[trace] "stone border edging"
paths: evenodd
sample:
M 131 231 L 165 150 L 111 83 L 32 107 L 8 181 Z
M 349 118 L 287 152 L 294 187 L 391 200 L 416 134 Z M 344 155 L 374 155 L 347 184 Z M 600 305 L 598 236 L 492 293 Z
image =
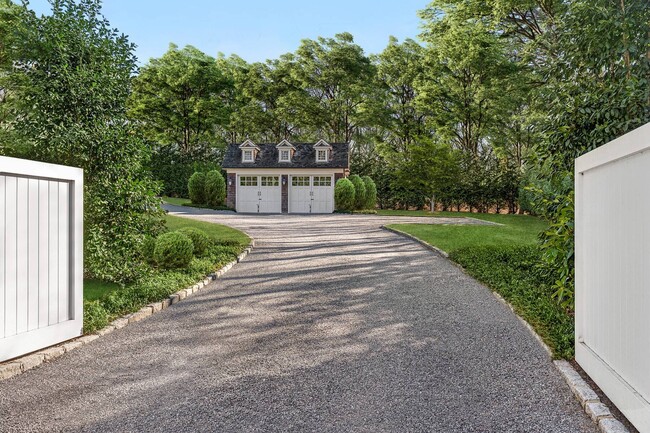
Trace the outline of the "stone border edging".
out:
M 600 430 L 604 433 L 629 433 L 629 431 L 621 422 L 614 418 L 608 407 L 600 400 L 598 396 L 589 385 L 577 372 L 569 362 L 565 360 L 553 360 L 553 363 L 565 380 L 588 416 L 597 424 Z M 517 314 L 513 306 L 508 302 L 498 293 L 488 288 L 495 298 L 508 307 L 512 312 L 540 344 L 551 358 L 553 357 L 552 351 L 530 324 L 527 321 Z M 381 226 L 381 228 L 413 240 L 448 259 L 449 257 L 448 253 L 421 240 L 405 232 L 385 226 Z M 458 264 L 452 261 L 453 264 L 465 272 L 464 268 Z
M 204 279 L 193 285 L 172 294 L 164 300 L 148 304 L 137 311 L 115 319 L 103 328 L 91 334 L 84 335 L 21 357 L 0 364 L 0 380 L 8 379 L 23 373 L 46 362 L 50 362 L 68 352 L 91 342 L 118 329 L 122 328 L 132 323 L 137 322 L 161 311 L 203 289 L 212 281 L 222 276 L 236 264 L 242 261 L 254 249 L 254 239 L 249 236 L 251 242 L 242 253 L 238 255 L 236 259 L 228 263 L 217 271 L 207 275 Z
M 400 230 L 386 226 L 387 225 L 382 225 L 381 228 L 394 233 L 410 239 L 420 244 L 426 248 L 432 251 L 437 253 L 446 258 L 448 258 L 449 254 L 443 250 L 436 247 L 410 234 Z

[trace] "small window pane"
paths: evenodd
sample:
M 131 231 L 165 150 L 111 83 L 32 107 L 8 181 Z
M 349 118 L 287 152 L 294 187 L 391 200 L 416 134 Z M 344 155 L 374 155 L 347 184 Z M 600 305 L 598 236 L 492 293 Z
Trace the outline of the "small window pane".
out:
M 321 176 L 318 176 L 314 177 L 314 186 L 331 186 L 331 177 Z
M 252 150 L 244 150 L 243 153 L 243 160 L 249 162 L 253 160 L 253 155 Z
M 310 185 L 309 178 L 308 176 L 295 176 L 297 177 L 292 177 L 292 186 L 308 186 Z
M 261 179 L 261 185 L 264 186 L 279 186 L 279 177 L 277 176 L 262 176 Z
M 290 159 L 290 154 L 289 150 L 281 150 L 280 153 L 280 160 L 283 161 L 289 161 Z
M 317 152 L 317 161 L 327 161 L 327 150 L 322 149 L 318 149 Z
M 257 177 L 255 176 L 241 176 L 240 179 L 240 186 L 257 186 Z

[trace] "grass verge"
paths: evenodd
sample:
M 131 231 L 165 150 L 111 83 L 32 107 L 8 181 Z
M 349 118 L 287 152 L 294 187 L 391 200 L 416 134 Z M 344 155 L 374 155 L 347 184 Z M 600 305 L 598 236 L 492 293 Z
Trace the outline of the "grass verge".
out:
M 185 198 L 162 196 L 161 198 L 164 203 L 180 206 L 182 206 L 191 203 L 189 199 Z
M 468 274 L 485 284 L 499 294 L 511 304 L 517 313 L 529 323 L 551 349 L 555 358 L 573 359 L 574 353 L 574 327 L 573 316 L 552 299 L 551 278 L 540 269 L 541 254 L 537 246 L 537 234 L 546 228 L 546 222 L 534 217 L 521 215 L 508 215 L 453 213 L 439 212 L 434 216 L 466 216 L 502 224 L 498 226 L 443 225 L 421 224 L 394 224 L 389 227 L 406 232 L 449 253 L 449 258 L 463 267 Z M 411 215 L 410 211 L 399 215 Z
M 100 329 L 116 318 L 136 311 L 149 303 L 158 301 L 183 288 L 196 283 L 207 275 L 235 259 L 250 243 L 250 238 L 240 231 L 221 225 L 167 215 L 166 220 L 167 228 L 172 231 L 184 227 L 196 227 L 206 232 L 212 241 L 206 254 L 199 258 L 195 257 L 187 268 L 174 270 L 158 269 L 152 267 L 145 276 L 123 287 L 95 280 L 87 280 L 84 284 L 84 333 L 90 333 Z

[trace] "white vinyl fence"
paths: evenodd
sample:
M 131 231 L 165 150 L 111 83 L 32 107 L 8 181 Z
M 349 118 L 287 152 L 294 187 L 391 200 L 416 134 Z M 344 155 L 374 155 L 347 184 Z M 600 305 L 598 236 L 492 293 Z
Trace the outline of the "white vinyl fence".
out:
M 83 173 L 82 169 L 5 157 L 0 158 L 0 361 L 16 357 L 80 335 L 82 331 L 83 261 Z
M 642 433 L 650 432 L 650 124 L 645 125 L 576 159 L 576 213 L 575 217 L 576 267 L 576 360 L 622 412 Z

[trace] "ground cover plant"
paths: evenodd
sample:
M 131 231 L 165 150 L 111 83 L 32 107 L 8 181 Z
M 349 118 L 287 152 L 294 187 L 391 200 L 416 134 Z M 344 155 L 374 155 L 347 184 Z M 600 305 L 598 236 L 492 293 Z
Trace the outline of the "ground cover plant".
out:
M 401 211 L 388 212 L 380 211 L 383 215 L 402 215 L 460 217 L 466 216 L 500 224 L 479 226 L 461 225 L 397 224 L 388 226 L 412 235 L 447 252 L 450 259 L 462 266 L 466 272 L 498 293 L 512 305 L 517 313 L 533 326 L 536 331 L 551 349 L 555 357 L 569 359 L 573 357 L 574 332 L 573 317 L 571 313 L 552 298 L 553 291 L 552 287 L 553 279 L 547 271 L 540 266 L 542 253 L 538 246 L 539 234 L 549 225 L 543 220 L 532 216 L 520 215 L 507 215 L 449 212 Z
M 179 290 L 195 283 L 206 275 L 233 260 L 243 251 L 250 242 L 250 238 L 240 231 L 221 225 L 167 215 L 165 219 L 167 232 L 158 237 L 154 251 L 154 260 L 147 260 L 151 265 L 145 276 L 123 286 L 96 280 L 87 280 L 84 284 L 84 333 L 90 333 L 105 326 L 113 319 L 138 310 L 148 303 L 159 301 Z M 180 239 L 182 260 L 188 259 L 188 248 L 192 250 L 186 265 L 181 266 L 174 261 L 175 253 L 169 251 L 156 261 L 155 248 L 159 247 L 162 239 L 166 245 L 170 238 L 174 238 L 172 244 L 176 247 L 176 241 Z M 194 253 L 194 243 L 191 238 L 200 240 L 199 255 Z

